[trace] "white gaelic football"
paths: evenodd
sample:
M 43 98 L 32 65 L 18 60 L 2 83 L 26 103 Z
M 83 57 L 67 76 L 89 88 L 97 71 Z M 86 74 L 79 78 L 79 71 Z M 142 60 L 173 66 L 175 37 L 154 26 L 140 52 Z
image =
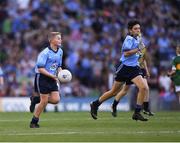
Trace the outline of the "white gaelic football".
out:
M 70 82 L 72 78 L 72 75 L 70 71 L 66 69 L 61 70 L 58 74 L 58 78 L 60 82 L 65 83 Z

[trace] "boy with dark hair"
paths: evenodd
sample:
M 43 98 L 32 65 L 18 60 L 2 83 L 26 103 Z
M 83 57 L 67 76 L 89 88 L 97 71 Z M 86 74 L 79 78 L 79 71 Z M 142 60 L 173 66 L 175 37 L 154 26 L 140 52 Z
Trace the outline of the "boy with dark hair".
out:
M 150 75 L 147 65 L 147 61 L 148 59 L 146 47 L 143 44 L 144 48 L 141 50 L 142 51 L 138 53 L 140 54 L 139 61 L 140 67 L 142 71 L 143 75 L 142 74 L 144 81 L 147 85 L 148 86 L 147 78 L 151 77 L 150 76 Z M 112 116 L 115 117 L 117 116 L 117 106 L 122 97 L 126 95 L 132 83 L 133 84 L 132 82 L 131 82 L 126 82 L 123 86 L 123 87 L 120 91 L 115 97 L 115 98 L 111 107 Z M 149 105 L 149 87 L 148 90 L 147 94 L 144 99 L 143 108 L 143 113 L 149 115 L 149 116 L 153 116 L 155 114 L 151 112 Z M 138 37 L 140 40 L 141 41 L 142 39 L 141 32 Z
M 136 107 L 134 113 L 132 117 L 133 120 L 147 121 L 149 119 L 144 118 L 140 113 L 145 96 L 146 95 L 148 91 L 148 87 L 146 83 L 144 81 L 142 76 L 142 72 L 139 66 L 139 61 L 138 63 L 139 55 L 139 51 L 141 51 L 143 47 L 140 45 L 142 44 L 137 38 L 138 34 L 141 32 L 140 29 L 140 22 L 136 20 L 133 20 L 128 23 L 128 29 L 129 33 L 126 37 L 123 43 L 122 48 L 122 54 L 120 60 L 119 59 L 120 62 L 115 73 L 115 80 L 111 89 L 112 90 L 110 90 L 106 92 L 95 101 L 93 101 L 90 105 L 91 111 L 91 115 L 93 119 L 97 119 L 97 114 L 98 108 L 103 102 L 112 97 L 116 95 L 119 91 L 121 87 L 124 83 L 125 82 L 131 81 L 132 82 L 137 86 L 139 90 L 137 98 Z

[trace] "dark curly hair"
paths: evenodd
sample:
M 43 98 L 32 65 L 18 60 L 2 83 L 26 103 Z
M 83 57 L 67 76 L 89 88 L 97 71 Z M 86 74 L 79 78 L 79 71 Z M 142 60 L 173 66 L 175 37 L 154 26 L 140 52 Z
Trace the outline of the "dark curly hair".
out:
M 132 29 L 134 25 L 139 24 L 140 26 L 140 22 L 137 20 L 132 20 L 128 22 L 128 29 Z

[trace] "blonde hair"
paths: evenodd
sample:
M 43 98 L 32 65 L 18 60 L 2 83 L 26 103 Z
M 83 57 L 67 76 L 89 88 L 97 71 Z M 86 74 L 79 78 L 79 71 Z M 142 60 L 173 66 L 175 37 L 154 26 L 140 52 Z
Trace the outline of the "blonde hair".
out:
M 48 37 L 49 43 L 55 36 L 60 35 L 62 34 L 60 32 L 50 32 L 48 35 Z

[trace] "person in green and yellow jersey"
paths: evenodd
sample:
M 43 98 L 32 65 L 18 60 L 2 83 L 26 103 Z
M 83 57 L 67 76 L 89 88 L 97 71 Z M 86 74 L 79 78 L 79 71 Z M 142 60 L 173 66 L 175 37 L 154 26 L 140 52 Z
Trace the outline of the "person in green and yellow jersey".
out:
M 177 54 L 175 58 L 173 59 L 172 64 L 172 69 L 169 73 L 168 71 L 168 77 L 169 75 L 174 83 L 175 87 L 175 91 L 177 94 L 179 98 L 179 104 L 180 102 L 180 45 L 177 45 L 176 50 L 176 54 Z

